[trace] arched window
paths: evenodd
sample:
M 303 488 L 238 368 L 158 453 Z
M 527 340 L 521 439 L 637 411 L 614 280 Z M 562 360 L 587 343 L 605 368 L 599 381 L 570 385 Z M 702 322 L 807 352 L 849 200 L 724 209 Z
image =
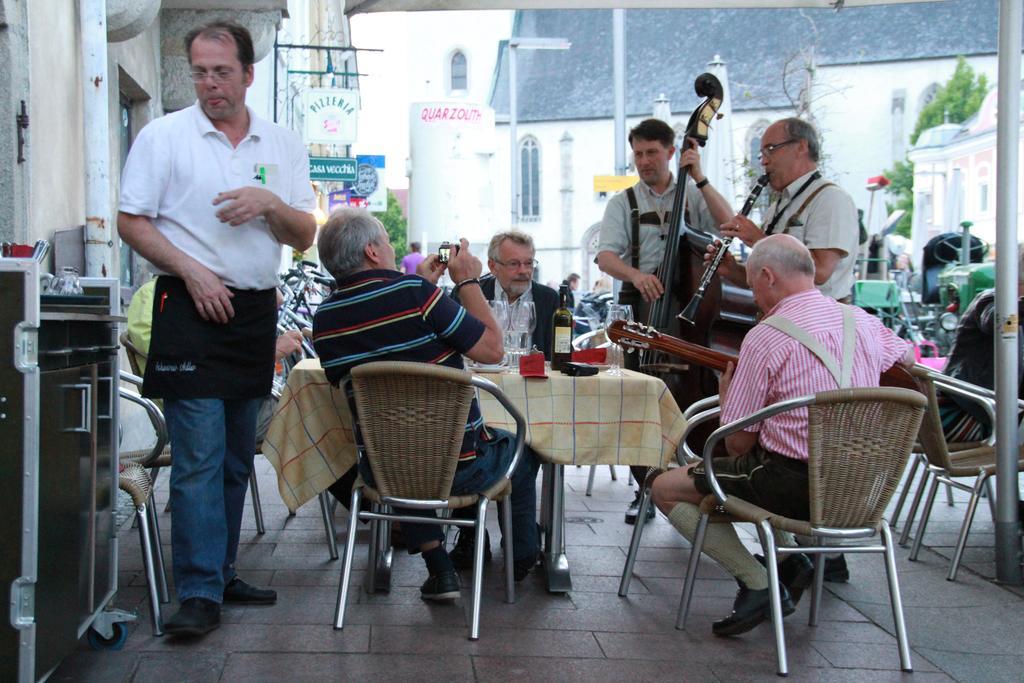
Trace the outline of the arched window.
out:
M 933 101 L 940 87 L 938 83 L 933 82 L 923 90 L 919 98 L 917 114 L 919 115 L 921 110 L 926 106 Z
M 520 207 L 519 214 L 522 221 L 538 221 L 540 217 L 540 184 L 539 180 L 540 168 L 539 145 L 536 139 L 532 137 L 527 137 L 520 143 Z
M 463 90 L 467 90 L 467 61 L 463 52 L 457 50 L 452 55 L 450 61 L 450 91 Z

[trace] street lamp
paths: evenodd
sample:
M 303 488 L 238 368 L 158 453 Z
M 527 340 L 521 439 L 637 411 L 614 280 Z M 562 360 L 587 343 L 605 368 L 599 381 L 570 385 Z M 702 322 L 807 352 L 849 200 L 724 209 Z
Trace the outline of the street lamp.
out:
M 516 227 L 519 222 L 519 153 L 517 147 L 517 120 L 516 55 L 517 49 L 542 50 L 567 50 L 572 44 L 565 38 L 546 38 L 514 37 L 509 39 L 509 66 L 510 146 L 511 170 L 511 226 Z

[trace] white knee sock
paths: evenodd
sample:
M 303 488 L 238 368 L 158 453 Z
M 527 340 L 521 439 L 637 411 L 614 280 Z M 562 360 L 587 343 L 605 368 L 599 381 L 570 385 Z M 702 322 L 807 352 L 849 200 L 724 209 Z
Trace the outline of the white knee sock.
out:
M 731 574 L 752 590 L 762 590 L 768 588 L 768 578 L 766 569 L 748 552 L 738 536 L 732 524 L 726 523 L 710 523 L 706 531 L 703 551 Z M 692 543 L 694 539 L 700 512 L 698 507 L 689 503 L 678 503 L 667 517 L 673 526 Z

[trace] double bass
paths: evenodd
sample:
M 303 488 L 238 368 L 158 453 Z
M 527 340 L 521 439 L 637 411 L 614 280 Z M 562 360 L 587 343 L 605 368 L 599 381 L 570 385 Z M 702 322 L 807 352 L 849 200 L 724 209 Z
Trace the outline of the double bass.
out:
M 692 325 L 683 322 L 677 317 L 697 290 L 705 270 L 703 253 L 716 237 L 686 224 L 685 190 L 689 167 L 679 167 L 665 250 L 657 275 L 665 287 L 665 293 L 651 305 L 646 324 L 658 333 L 706 347 L 737 354 L 743 337 L 756 323 L 757 309 L 750 291 L 715 276 L 703 291 L 703 303 L 695 314 Z M 699 399 L 717 393 L 717 378 L 711 369 L 693 362 L 680 363 L 679 358 L 652 347 L 639 352 L 639 370 L 660 377 L 666 384 L 679 406 L 686 406 Z M 690 116 L 684 137 L 702 146 L 706 143 L 724 97 L 722 86 L 713 74 L 703 73 L 695 81 L 695 91 L 703 100 Z

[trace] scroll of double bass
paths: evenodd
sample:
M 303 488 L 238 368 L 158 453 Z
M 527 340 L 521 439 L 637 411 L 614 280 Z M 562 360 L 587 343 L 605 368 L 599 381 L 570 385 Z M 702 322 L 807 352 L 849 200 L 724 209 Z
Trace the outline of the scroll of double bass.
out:
M 688 167 L 679 167 L 673 206 L 670 218 L 663 259 L 656 273 L 666 292 L 652 304 L 647 324 L 661 331 L 667 331 L 674 312 L 680 308 L 680 303 L 673 298 L 672 293 L 675 289 L 680 235 L 683 229 L 685 206 L 685 190 L 688 173 Z M 702 73 L 696 80 L 694 86 L 697 95 L 705 98 L 690 116 L 684 136 L 684 145 L 691 139 L 696 140 L 697 144 L 703 146 L 707 140 L 711 122 L 715 117 L 722 104 L 724 94 L 722 85 L 712 73 Z
M 645 325 L 624 321 L 614 321 L 607 329 L 606 333 L 610 341 L 624 347 L 643 351 L 656 350 L 681 358 L 689 362 L 721 372 L 725 371 L 730 362 L 735 367 L 739 356 L 718 351 L 661 333 Z M 920 391 L 920 387 L 909 371 L 900 364 L 896 364 L 881 374 L 880 381 L 881 386 L 904 388 Z

